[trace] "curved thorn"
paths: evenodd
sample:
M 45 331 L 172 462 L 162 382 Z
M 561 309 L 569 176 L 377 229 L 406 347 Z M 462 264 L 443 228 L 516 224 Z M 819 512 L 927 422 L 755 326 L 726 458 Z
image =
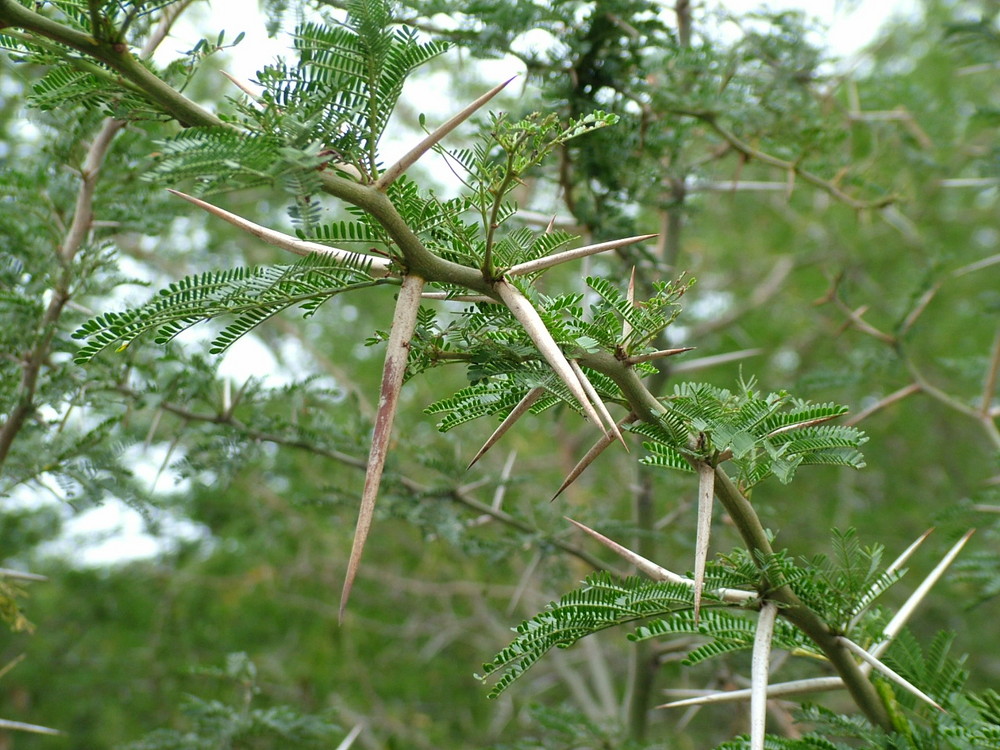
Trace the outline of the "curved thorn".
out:
M 772 698 L 798 694 L 824 691 L 843 688 L 844 684 L 840 677 L 831 676 L 829 677 L 811 678 L 769 685 L 766 692 L 767 698 Z M 658 708 L 675 708 L 719 703 L 744 701 L 752 697 L 752 688 L 735 690 L 714 692 L 670 702 L 656 707 Z
M 616 438 L 613 434 L 607 433 L 600 438 L 572 469 L 549 502 L 554 501 L 560 494 L 572 484 L 607 447 L 613 443 Z M 638 417 L 634 414 L 630 414 L 617 423 L 618 428 L 636 421 Z
M 627 365 L 633 365 L 661 358 L 673 356 L 687 352 L 695 349 L 697 347 L 681 347 L 672 349 L 660 350 L 646 354 L 632 356 L 624 360 Z
M 610 414 L 593 385 L 582 369 L 578 362 L 574 359 L 570 359 L 569 362 L 588 397 L 601 416 L 604 424 L 615 439 L 619 440 L 628 452 L 628 448 L 614 418 Z
M 752 653 L 750 719 L 751 731 L 750 750 L 764 750 L 765 745 L 767 692 L 772 638 L 778 609 L 777 604 L 771 601 L 764 601 L 759 614 Z
M 843 636 L 837 636 L 838 642 L 869 665 L 920 699 L 940 710 L 946 712 L 944 708 L 896 672 L 852 641 Z
M 505 276 L 513 276 L 536 272 L 572 260 L 607 251 L 613 250 L 658 236 L 654 234 L 645 234 L 586 246 L 525 262 L 511 267 L 505 272 Z
M 498 94 L 517 76 L 513 76 L 484 94 L 429 134 L 399 160 L 387 169 L 375 183 L 374 187 L 378 190 L 383 192 L 411 166 L 428 151 L 459 125 L 466 120 Z
M 390 261 L 358 253 L 298 239 L 277 231 L 262 226 L 197 198 L 176 190 L 167 188 L 168 192 L 181 198 L 269 244 L 279 247 L 301 256 L 316 254 L 326 255 L 348 263 L 357 264 L 361 262 L 369 264 L 368 273 L 374 277 L 385 277 L 390 275 Z
M 696 553 L 694 571 L 694 623 L 698 624 L 711 529 L 714 494 L 715 468 L 705 461 L 698 461 L 696 467 L 699 476 L 698 515 L 696 537 Z
M 390 439 L 392 425 L 405 372 L 410 346 L 410 340 L 415 329 L 424 280 L 414 275 L 409 275 L 404 278 L 398 297 L 388 341 L 382 379 L 380 396 L 368 461 L 364 486 L 353 544 L 341 596 L 339 615 L 341 622 L 353 584 L 367 537 L 371 526 L 375 504 Z
M 546 328 L 539 314 L 524 295 L 509 282 L 502 280 L 495 284 L 495 288 L 501 299 L 515 317 L 522 325 L 534 344 L 556 374 L 564 383 L 581 406 L 588 418 L 598 426 L 602 425 L 601 419 L 588 397 L 574 370 L 552 336 Z
M 544 392 L 543 388 L 538 387 L 529 390 L 521 400 L 504 419 L 475 455 L 468 465 L 466 470 L 470 469 L 513 425 L 518 419 L 530 410 Z
M 617 554 L 625 560 L 654 580 L 680 584 L 690 587 L 694 587 L 694 581 L 664 568 L 581 523 L 567 517 L 566 520 Z M 711 593 L 724 601 L 735 604 L 744 604 L 756 598 L 758 593 L 744 591 L 736 589 L 719 589 Z

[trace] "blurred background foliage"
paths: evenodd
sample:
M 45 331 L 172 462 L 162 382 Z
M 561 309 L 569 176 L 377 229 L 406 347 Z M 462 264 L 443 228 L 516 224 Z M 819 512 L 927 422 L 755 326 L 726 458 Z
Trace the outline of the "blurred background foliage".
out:
M 7 416 L 20 396 L 21 356 L 51 332 L 31 417 L 17 435 L 0 475 L 0 565 L 46 575 L 16 600 L 35 630 L 7 633 L 0 642 L 0 667 L 24 657 L 0 678 L 0 716 L 61 729 L 63 737 L 0 732 L 0 748 L 180 747 L 185 732 L 217 738 L 204 747 L 332 747 L 357 724 L 359 747 L 701 748 L 742 732 L 743 714 L 711 708 L 685 714 L 651 711 L 641 733 L 626 717 L 635 690 L 648 690 L 647 709 L 665 700 L 663 690 L 738 685 L 744 659 L 680 670 L 678 653 L 628 644 L 619 632 L 592 638 L 544 662 L 498 702 L 489 703 L 473 673 L 509 638 L 509 628 L 579 581 L 603 555 L 561 520 L 568 514 L 683 570 L 693 550 L 695 487 L 681 478 L 639 470 L 635 455 L 610 452 L 553 504 L 551 494 L 594 437 L 578 420 L 531 416 L 468 474 L 464 467 L 492 427 L 476 423 L 442 436 L 422 407 L 462 386 L 465 375 L 446 369 L 407 384 L 375 527 L 345 623 L 338 626 L 335 603 L 350 546 L 380 369 L 380 352 L 363 341 L 388 321 L 392 292 L 334 301 L 308 321 L 288 314 L 255 331 L 250 358 L 272 357 L 278 379 L 248 378 L 206 356 L 196 331 L 163 350 L 148 343 L 81 368 L 71 364 L 73 330 L 94 311 L 148 295 L 147 285 L 220 265 L 272 261 L 276 252 L 199 215 L 141 178 L 170 123 L 134 122 L 116 138 L 99 182 L 95 238 L 67 269 L 52 261 L 76 199 L 77 167 L 101 117 L 78 109 L 24 110 L 39 72 L 0 57 L 0 316 L 0 412 Z M 761 12 L 726 21 L 716 4 L 678 3 L 677 13 L 641 0 L 479 3 L 415 0 L 398 5 L 399 18 L 456 46 L 422 73 L 452 111 L 495 83 L 477 62 L 514 54 L 507 67 L 527 71 L 501 106 L 516 114 L 552 110 L 567 118 L 599 108 L 622 115 L 621 125 L 592 133 L 526 180 L 517 197 L 522 207 L 595 240 L 660 231 L 658 245 L 592 263 L 590 270 L 625 279 L 634 264 L 645 282 L 685 272 L 697 279 L 668 344 L 698 347 L 661 372 L 663 387 L 698 367 L 698 378 L 730 388 L 742 371 L 767 389 L 847 404 L 869 435 L 864 472 L 814 468 L 789 488 L 766 483 L 752 497 L 763 518 L 794 556 L 827 551 L 830 527 L 853 528 L 893 556 L 933 525 L 932 549 L 943 550 L 971 525 L 981 528 L 960 568 L 913 621 L 920 637 L 953 629 L 976 688 L 1000 681 L 996 634 L 998 457 L 997 395 L 986 388 L 1000 348 L 1000 139 L 1000 3 L 924 0 L 908 18 L 894 20 L 851 67 L 832 63 L 820 29 L 801 14 Z M 101 503 L 128 504 L 144 513 L 151 533 L 169 537 L 176 517 L 199 529 L 149 560 L 84 566 L 59 538 L 69 517 Z M 250 190 L 218 198 L 222 205 L 263 224 L 288 226 L 283 196 Z M 50 332 L 38 323 L 60 273 L 72 274 L 73 300 Z M 214 73 L 203 69 L 185 93 L 225 108 Z M 309 8 L 274 0 L 261 4 L 275 29 Z M 398 115 L 413 129 L 424 102 L 404 93 Z M 581 291 L 578 276 L 554 273 L 547 292 Z M 723 550 L 738 540 L 720 522 L 712 545 Z M 913 579 L 937 561 L 929 552 L 913 563 Z

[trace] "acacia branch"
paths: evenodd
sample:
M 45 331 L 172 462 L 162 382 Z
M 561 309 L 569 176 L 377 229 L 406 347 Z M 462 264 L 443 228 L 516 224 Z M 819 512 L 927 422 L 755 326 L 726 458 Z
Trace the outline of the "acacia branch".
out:
M 100 40 L 52 20 L 23 6 L 14 0 L 0 0 L 0 26 L 10 26 L 24 30 L 76 50 L 102 63 L 139 89 L 146 98 L 176 119 L 184 126 L 207 126 L 226 127 L 222 120 L 181 94 L 145 67 L 128 49 L 124 43 Z
M 541 529 L 502 510 L 477 499 L 464 487 L 437 488 L 425 485 L 406 476 L 394 475 L 392 480 L 417 497 L 447 499 L 520 532 L 542 544 L 550 545 L 580 560 L 596 571 L 608 571 L 620 575 L 614 568 L 584 549 L 555 537 L 547 537 Z M 255 429 L 235 417 L 231 412 L 202 413 L 172 402 L 161 402 L 157 407 L 187 422 L 204 423 L 226 426 L 250 440 L 291 448 L 325 458 L 360 471 L 366 471 L 369 463 L 365 459 L 332 449 L 320 446 L 306 440 Z M 132 398 L 138 398 L 141 393 L 121 386 L 117 391 Z
M 869 201 L 858 200 L 841 190 L 836 184 L 802 168 L 798 163 L 784 160 L 757 149 L 744 141 L 719 123 L 715 113 L 695 110 L 674 109 L 674 113 L 695 118 L 705 123 L 726 141 L 734 149 L 748 158 L 785 170 L 791 175 L 825 192 L 854 209 L 882 208 L 895 202 L 898 198 L 893 195 Z

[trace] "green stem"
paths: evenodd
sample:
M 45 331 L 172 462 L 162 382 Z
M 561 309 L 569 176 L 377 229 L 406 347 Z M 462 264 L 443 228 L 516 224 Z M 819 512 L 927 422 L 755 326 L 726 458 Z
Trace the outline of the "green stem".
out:
M 150 71 L 136 58 L 132 55 L 125 44 L 100 41 L 89 35 L 56 22 L 21 5 L 14 0 L 0 0 L 0 27 L 11 26 L 28 31 L 76 50 L 102 63 L 139 89 L 150 101 L 175 118 L 184 126 L 211 126 L 226 127 L 224 123 L 213 114 L 182 95 Z

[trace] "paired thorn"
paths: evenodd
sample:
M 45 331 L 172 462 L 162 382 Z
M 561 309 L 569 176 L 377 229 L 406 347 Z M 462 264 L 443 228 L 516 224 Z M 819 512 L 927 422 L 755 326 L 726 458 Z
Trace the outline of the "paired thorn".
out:
M 949 551 L 921 583 L 886 625 L 883 630 L 884 639 L 872 649 L 871 653 L 877 658 L 882 655 L 902 629 L 916 608 L 922 601 L 948 568 L 976 530 L 972 529 L 965 534 Z
M 383 372 L 379 402 L 367 466 L 365 481 L 355 534 L 340 602 L 339 617 L 342 622 L 345 609 L 360 562 L 365 543 L 371 526 L 378 491 L 388 450 L 392 427 L 410 349 L 410 341 L 416 326 L 424 280 L 416 275 L 407 275 L 404 279 L 398 296 L 388 342 Z
M 468 465 L 466 470 L 470 469 L 492 446 L 496 444 L 499 440 L 538 400 L 544 392 L 543 388 L 538 387 L 529 390 L 521 400 L 507 416 L 479 450 Z
M 617 554 L 636 568 L 654 580 L 679 584 L 694 588 L 694 581 L 664 568 L 581 523 L 567 517 L 566 520 Z M 757 598 L 757 593 L 733 589 L 719 589 L 711 593 L 728 603 L 737 604 L 745 604 Z
M 615 434 L 607 433 L 602 436 L 580 460 L 569 473 L 551 499 L 552 502 L 575 481 L 603 451 L 617 439 Z M 634 414 L 630 414 L 616 424 L 619 429 L 623 426 L 634 422 L 639 418 Z
M 257 224 L 235 214 L 177 190 L 167 189 L 171 193 L 269 244 L 279 247 L 300 256 L 315 254 L 326 255 L 356 266 L 362 262 L 368 264 L 368 272 L 371 276 L 380 278 L 389 276 L 391 264 L 388 260 L 299 239 Z
M 579 363 L 574 359 L 570 359 L 569 363 L 585 391 L 587 396 L 596 408 L 600 415 L 603 421 L 603 425 L 607 428 L 607 434 L 612 435 L 615 439 L 619 440 L 628 452 L 628 448 L 616 422 L 610 414 L 593 385 L 587 377 Z
M 387 169 L 375 183 L 374 187 L 378 190 L 383 192 L 411 166 L 453 130 L 465 121 L 503 90 L 517 76 L 514 76 L 495 87 L 477 99 L 428 135 L 398 161 Z
M 539 314 L 524 295 L 515 287 L 506 280 L 500 280 L 494 287 L 502 301 L 521 324 L 532 341 L 555 373 L 563 382 L 580 405 L 588 418 L 598 426 L 602 426 L 602 419 L 591 402 L 581 380 L 546 327 Z
M 890 575 L 900 570 L 910 558 L 935 529 L 931 528 L 926 531 L 905 549 L 886 569 L 885 573 Z M 864 603 L 858 610 L 852 618 L 847 628 L 847 632 L 852 632 L 854 628 L 870 605 L 876 600 L 877 586 L 873 586 L 861 597 L 860 601 Z
M 653 238 L 657 234 L 645 234 L 586 246 L 529 261 L 515 265 L 506 270 L 504 275 L 509 277 L 537 272 L 568 261 L 607 251 L 613 250 Z

